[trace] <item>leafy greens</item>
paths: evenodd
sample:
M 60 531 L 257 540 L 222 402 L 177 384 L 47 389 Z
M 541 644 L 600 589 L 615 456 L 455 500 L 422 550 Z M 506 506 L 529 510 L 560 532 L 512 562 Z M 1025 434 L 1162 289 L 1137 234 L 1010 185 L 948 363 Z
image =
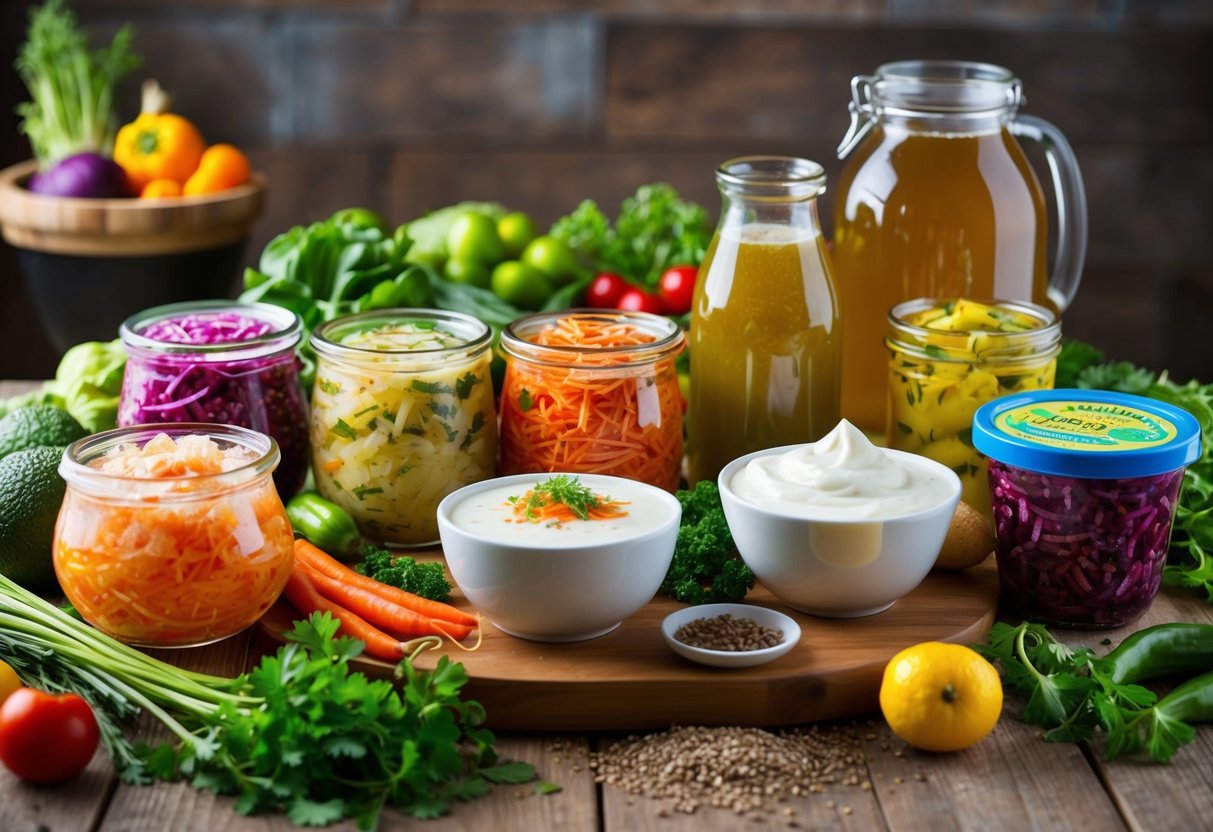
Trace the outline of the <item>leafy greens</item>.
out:
M 551 228 L 551 234 L 565 242 L 584 259 L 600 271 L 613 272 L 636 281 L 651 290 L 656 288 L 662 274 L 669 266 L 702 263 L 712 236 L 707 211 L 699 205 L 682 200 L 672 187 L 662 182 L 640 186 L 635 195 L 624 200 L 613 226 L 593 200 L 585 200 L 570 214 L 559 219 Z
M 1106 735 L 1105 757 L 1109 759 L 1144 748 L 1158 762 L 1167 762 L 1181 746 L 1195 738 L 1195 732 L 1180 709 L 1142 685 L 1114 682 L 1110 668 L 1087 647 L 1071 647 L 1058 641 L 1043 625 L 1028 622 L 1015 626 L 998 621 L 991 629 L 987 644 L 974 646 L 974 650 L 1001 667 L 1005 685 L 1027 698 L 1022 717 L 1025 722 L 1046 728 L 1045 739 L 1052 742 L 1087 742 L 1102 728 Z
M 1213 604 L 1213 383 L 1203 384 L 1193 380 L 1181 385 L 1170 380 L 1166 373 L 1156 374 L 1125 361 L 1105 362 L 1103 353 L 1090 345 L 1076 341 L 1067 341 L 1058 358 L 1057 386 L 1115 390 L 1143 395 L 1169 403 L 1190 412 L 1200 424 L 1202 433 L 1202 452 L 1200 458 L 1187 468 L 1173 526 L 1170 551 L 1163 580 L 1170 585 L 1181 586 L 1204 594 L 1209 603 Z
M 29 30 L 16 62 L 16 67 L 33 100 L 17 106 L 22 119 L 19 129 L 28 136 L 35 155 L 44 170 L 65 158 L 84 152 L 111 154 L 117 127 L 113 118 L 114 88 L 119 80 L 139 66 L 141 60 L 130 50 L 133 32 L 128 24 L 120 28 L 109 46 L 90 52 L 86 35 L 78 28 L 75 14 L 60 0 L 48 0 L 43 6 L 31 10 Z
M 362 642 L 338 635 L 339 624 L 326 613 L 296 622 L 286 644 L 247 674 L 228 680 L 170 666 L 116 641 L 0 576 L 0 657 L 16 669 L 24 682 L 52 691 L 73 691 L 87 699 L 97 716 L 105 744 L 124 782 L 142 783 L 150 778 L 187 779 L 196 787 L 236 796 L 236 810 L 245 814 L 282 810 L 299 825 L 324 825 L 348 817 L 362 829 L 375 829 L 382 809 L 388 805 L 419 819 L 444 814 L 453 803 L 488 794 L 492 784 L 530 782 L 536 773 L 528 763 L 499 761 L 481 706 L 458 696 L 468 678 L 464 667 L 442 656 L 433 671 L 417 670 L 409 656 L 397 666 L 399 690 L 390 679 L 370 680 L 349 665 L 364 650 Z M 141 712 L 154 716 L 174 738 L 154 747 L 130 744 L 122 727 Z

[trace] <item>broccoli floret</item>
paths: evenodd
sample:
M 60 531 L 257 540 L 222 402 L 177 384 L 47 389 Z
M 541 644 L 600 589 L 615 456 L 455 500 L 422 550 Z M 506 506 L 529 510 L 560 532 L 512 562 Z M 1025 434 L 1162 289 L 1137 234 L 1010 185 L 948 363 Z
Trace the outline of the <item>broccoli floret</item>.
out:
M 420 563 L 411 557 L 394 555 L 391 551 L 366 544 L 360 551 L 361 561 L 355 567 L 357 572 L 389 585 L 394 586 L 419 596 L 444 603 L 448 601 L 452 587 L 446 578 L 443 565 L 437 562 Z
M 679 491 L 676 496 L 683 508 L 682 524 L 679 530 L 673 560 L 659 591 L 684 603 L 693 604 L 740 601 L 755 583 L 754 575 L 737 556 L 735 545 L 721 506 L 718 487 L 707 480 L 697 483 L 694 489 Z

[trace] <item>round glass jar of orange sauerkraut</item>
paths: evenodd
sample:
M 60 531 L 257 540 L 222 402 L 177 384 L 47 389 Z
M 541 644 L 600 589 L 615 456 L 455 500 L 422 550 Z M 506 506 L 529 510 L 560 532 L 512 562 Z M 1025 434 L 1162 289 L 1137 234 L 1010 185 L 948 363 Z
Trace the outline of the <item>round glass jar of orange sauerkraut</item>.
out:
M 53 548 L 54 567 L 63 591 L 85 620 L 121 641 L 142 646 L 173 647 L 197 646 L 233 635 L 256 621 L 276 600 L 290 575 L 294 535 L 271 477 L 281 455 L 272 438 L 248 429 L 225 425 L 177 423 L 122 428 L 89 436 L 68 446 L 59 470 L 68 485 L 56 527 Z

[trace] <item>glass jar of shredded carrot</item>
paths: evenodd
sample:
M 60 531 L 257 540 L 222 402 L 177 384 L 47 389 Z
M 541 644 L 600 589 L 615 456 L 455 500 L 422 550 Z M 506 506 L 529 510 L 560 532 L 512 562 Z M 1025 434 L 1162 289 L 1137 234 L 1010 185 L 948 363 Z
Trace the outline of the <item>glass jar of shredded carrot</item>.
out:
M 683 402 L 674 362 L 686 345 L 682 330 L 670 319 L 642 312 L 565 311 L 527 316 L 505 327 L 500 343 L 507 362 L 501 398 L 501 474 L 554 472 L 606 474 L 642 481 L 671 491 L 678 489 L 683 451 Z
M 293 532 L 271 477 L 281 457 L 276 442 L 268 436 L 240 427 L 195 423 L 160 424 L 114 429 L 70 444 L 59 469 L 68 485 L 55 530 L 53 557 L 56 574 L 67 597 L 85 620 L 123 642 L 144 646 L 173 647 L 195 646 L 223 639 L 251 625 L 274 603 L 287 581 L 293 562 Z

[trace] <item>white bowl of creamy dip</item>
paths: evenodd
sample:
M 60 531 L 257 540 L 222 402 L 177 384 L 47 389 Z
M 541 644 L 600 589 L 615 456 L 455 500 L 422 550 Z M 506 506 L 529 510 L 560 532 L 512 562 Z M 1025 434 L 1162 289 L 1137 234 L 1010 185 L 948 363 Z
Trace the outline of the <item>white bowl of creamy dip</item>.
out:
M 437 508 L 439 532 L 448 569 L 467 599 L 504 633 L 527 639 L 550 642 L 579 641 L 607 634 L 653 598 L 670 565 L 681 517 L 681 506 L 670 493 L 648 484 L 617 477 L 587 474 L 523 474 L 488 480 L 463 487 L 446 497 Z M 555 477 L 573 479 L 597 498 L 614 504 L 614 516 L 549 520 L 537 515 L 530 521 L 518 508 L 537 487 Z
M 959 477 L 947 467 L 925 457 L 875 446 L 855 427 L 845 420 L 817 443 L 766 449 L 735 459 L 721 471 L 718 481 L 724 512 L 742 558 L 765 587 L 786 604 L 802 612 L 829 617 L 857 617 L 881 612 L 912 590 L 928 575 L 945 538 L 962 489 Z

